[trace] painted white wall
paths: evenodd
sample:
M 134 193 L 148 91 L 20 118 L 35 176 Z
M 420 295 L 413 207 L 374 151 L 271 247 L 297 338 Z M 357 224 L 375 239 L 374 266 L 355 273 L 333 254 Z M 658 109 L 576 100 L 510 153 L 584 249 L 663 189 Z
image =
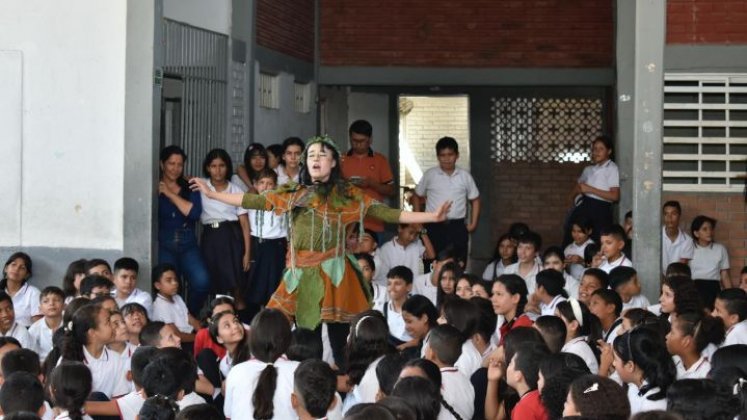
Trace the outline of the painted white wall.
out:
M 351 92 L 348 97 L 348 126 L 358 119 L 363 119 L 369 121 L 373 127 L 373 135 L 372 148 L 385 156 L 389 156 L 389 106 L 387 94 L 355 92 Z M 349 141 L 346 137 L 343 144 L 349 145 Z
M 185 23 L 202 28 L 225 34 L 230 34 L 231 26 L 231 10 L 232 12 L 231 0 L 163 0 L 163 9 L 164 17 L 177 21 Z
M 6 246 L 20 243 L 21 233 L 21 189 L 22 151 L 22 121 L 23 115 L 22 104 L 23 56 L 21 51 L 0 51 L 0 106 L 0 156 L 3 156 L 3 170 L 6 182 L 4 198 L 0 203 L 0 246 Z
M 10 183 L 10 190 L 2 195 L 20 195 L 22 218 L 19 243 L 8 245 L 122 249 L 123 169 L 126 21 L 127 15 L 126 1 L 81 0 L 61 2 L 37 0 L 5 0 L 0 3 L 0 26 L 4 35 L 0 38 L 0 51 L 19 50 L 23 57 L 22 84 L 22 135 L 20 139 L 22 154 L 21 182 Z M 0 224 L 0 238 L 13 233 L 13 229 Z M 10 140 L 19 142 L 17 135 Z
M 310 112 L 304 113 L 295 112 L 295 80 L 292 74 L 282 72 L 278 74 L 279 80 L 279 109 L 270 109 L 259 106 L 259 95 L 255 95 L 255 113 L 254 136 L 250 141 L 257 142 L 266 145 L 281 143 L 287 137 L 295 136 L 305 140 L 315 134 L 316 126 L 316 103 L 312 100 Z M 259 80 L 259 65 L 255 65 L 255 80 Z M 315 91 L 316 87 L 312 85 L 311 97 L 315 98 Z

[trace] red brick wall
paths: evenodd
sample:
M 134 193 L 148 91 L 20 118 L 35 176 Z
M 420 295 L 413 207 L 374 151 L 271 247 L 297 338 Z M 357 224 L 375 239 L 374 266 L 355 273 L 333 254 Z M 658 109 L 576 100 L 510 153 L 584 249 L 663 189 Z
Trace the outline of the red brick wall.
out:
M 667 43 L 672 44 L 747 44 L 747 1 L 743 0 L 669 0 L 667 14 Z
M 262 46 L 312 63 L 314 59 L 314 0 L 258 0 L 257 7 L 257 16 L 256 31 L 257 43 Z
M 717 219 L 717 225 L 715 233 L 716 240 L 726 246 L 730 257 L 731 273 L 732 281 L 739 278 L 739 273 L 741 269 L 747 262 L 747 211 L 743 194 L 735 193 L 731 194 L 721 193 L 680 193 L 668 192 L 663 194 L 663 202 L 670 200 L 676 200 L 680 202 L 683 212 L 681 220 L 681 228 L 690 233 L 690 224 L 693 218 L 701 214 Z
M 322 0 L 320 14 L 321 38 L 321 64 L 329 66 L 424 66 L 447 67 L 607 67 L 613 64 L 614 46 L 613 0 L 490 0 L 470 1 L 448 0 Z
M 511 223 L 524 222 L 543 237 L 542 250 L 552 245 L 562 245 L 563 223 L 570 205 L 568 194 L 582 171 L 587 164 L 559 163 L 494 163 L 492 171 L 492 205 L 495 210 L 491 216 L 491 226 L 495 229 L 491 236 L 494 240 L 507 231 Z

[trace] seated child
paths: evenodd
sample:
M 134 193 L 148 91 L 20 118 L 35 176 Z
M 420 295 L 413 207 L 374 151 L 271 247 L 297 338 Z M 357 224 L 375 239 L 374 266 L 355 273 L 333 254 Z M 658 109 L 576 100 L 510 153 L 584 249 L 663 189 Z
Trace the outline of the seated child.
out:
M 129 376 L 134 384 L 135 390 L 119 398 L 114 399 L 116 413 L 93 411 L 90 403 L 86 405 L 87 411 L 91 414 L 106 415 L 119 415 L 124 420 L 136 420 L 138 414 L 145 400 L 143 388 L 143 374 L 146 367 L 156 355 L 158 351 L 155 347 L 149 346 L 141 346 L 136 349 L 132 356 Z
M 124 319 L 128 335 L 128 342 L 136 346 L 140 345 L 139 336 L 142 329 L 149 321 L 149 319 L 145 308 L 141 305 L 137 303 L 130 303 L 121 307 L 120 311 Z
M 533 327 L 539 331 L 550 352 L 554 354 L 559 353 L 565 344 L 567 333 L 566 325 L 560 317 L 544 315 L 536 319 Z
M 599 289 L 608 289 L 608 274 L 605 272 L 597 268 L 589 268 L 584 273 L 581 279 L 579 287 L 578 300 L 588 306 L 593 292 Z
M 291 404 L 297 415 L 299 420 L 310 420 L 327 417 L 327 413 L 332 410 L 336 402 L 336 391 L 337 377 L 329 365 L 319 360 L 306 360 L 298 365 L 294 373 L 293 391 L 291 395 Z
M 56 286 L 49 286 L 42 290 L 40 297 L 40 307 L 43 317 L 32 324 L 28 331 L 31 341 L 30 348 L 39 354 L 39 359 L 43 360 L 51 350 L 53 346 L 52 338 L 54 333 L 62 324 L 62 314 L 64 306 L 64 292 Z
M 565 280 L 560 272 L 552 269 L 546 269 L 537 273 L 536 280 L 537 284 L 535 293 L 530 298 L 530 306 L 524 310 L 544 315 L 554 315 L 557 304 L 567 299 L 568 295 L 564 288 Z
M 0 282 L 0 290 L 5 292 L 12 298 L 15 311 L 15 319 L 17 323 L 23 327 L 27 328 L 35 321 L 41 317 L 39 309 L 40 291 L 28 282 L 32 275 L 32 260 L 28 254 L 21 252 L 16 252 L 9 257 L 5 264 Z
M 65 299 L 64 301 L 65 305 L 75 298 L 80 297 L 80 286 L 83 279 L 86 275 L 85 270 L 86 259 L 80 259 L 74 261 L 69 264 L 63 279 L 63 290 L 65 295 Z
M 599 370 L 599 365 L 596 353 L 597 340 L 601 340 L 601 327 L 598 319 L 589 310 L 586 305 L 574 299 L 558 303 L 556 310 L 556 316 L 558 316 L 565 322 L 567 331 L 566 342 L 561 351 L 575 354 L 582 358 L 586 363 L 591 373 L 597 374 Z
M 602 329 L 603 340 L 608 344 L 612 344 L 616 336 L 621 333 L 623 321 L 621 317 L 623 310 L 622 298 L 614 291 L 609 289 L 597 289 L 592 295 L 589 305 L 589 311 L 599 319 Z
M 0 337 L 12 337 L 16 339 L 23 348 L 31 348 L 32 344 L 32 340 L 26 328 L 18 324 L 15 320 L 15 314 L 13 300 L 10 295 L 3 291 L 0 291 Z
M 600 232 L 601 251 L 603 257 L 601 261 L 597 261 L 593 266 L 600 269 L 609 274 L 612 269 L 619 266 L 623 266 L 632 267 L 632 262 L 627 258 L 623 252 L 625 245 L 625 240 L 626 236 L 623 228 L 619 225 L 614 225 L 605 229 Z
M 179 289 L 179 279 L 176 272 L 176 268 L 170 264 L 160 264 L 153 268 L 152 283 L 154 298 L 152 310 L 152 320 L 159 321 L 172 325 L 177 329 L 182 342 L 193 342 L 195 337 L 194 332 L 200 329 L 200 323 L 190 314 L 184 301 L 178 293 Z
M 377 272 L 376 265 L 373 257 L 367 253 L 356 253 L 355 256 L 364 278 L 368 283 L 371 288 L 372 299 L 373 303 L 372 308 L 376 310 L 383 311 L 384 306 L 388 300 L 388 295 L 386 285 L 373 281 Z
M 114 265 L 114 279 L 113 281 L 115 288 L 112 292 L 113 297 L 115 298 L 119 307 L 121 307 L 128 303 L 139 303 L 145 308 L 147 313 L 151 315 L 153 302 L 151 296 L 144 291 L 136 288 L 139 268 L 139 264 L 133 259 L 128 257 L 124 257 L 117 260 Z
M 542 420 L 547 418 L 547 413 L 540 399 L 539 391 L 537 390 L 539 375 L 539 366 L 543 359 L 549 356 L 549 352 L 544 344 L 528 343 L 523 343 L 518 346 L 506 370 L 506 378 L 507 384 L 515 390 L 521 397 L 510 416 L 515 419 L 531 419 Z
M 568 296 L 569 297 L 578 298 L 578 290 L 580 283 L 578 279 L 584 273 L 581 270 L 581 275 L 577 278 L 566 272 L 567 265 L 563 258 L 563 254 L 561 248 L 556 246 L 551 246 L 543 253 L 542 260 L 544 269 L 553 269 L 563 274 L 564 282 L 564 288 Z
M 134 387 L 128 373 L 131 369 L 131 363 L 132 355 L 137 347 L 128 342 L 128 334 L 125 322 L 120 312 L 116 311 L 111 313 L 111 322 L 114 333 L 114 340 L 106 346 L 112 356 L 120 358 L 120 366 L 121 375 L 128 379 L 126 382 L 120 382 L 119 387 L 115 389 L 113 395 L 118 396 L 124 395 L 132 391 Z
M 210 386 L 208 381 L 198 372 L 197 366 L 193 358 L 185 351 L 180 348 L 170 347 L 160 348 L 153 361 L 164 361 L 167 366 L 171 366 L 171 369 L 179 373 L 176 378 L 181 381 L 179 387 L 183 392 L 183 398 L 177 398 L 178 407 L 181 409 L 194 405 L 202 404 L 206 402 L 204 398 L 197 394 L 197 390 L 202 389 L 198 392 L 208 395 L 213 392 L 212 386 Z M 149 381 L 144 371 L 144 389 L 146 389 L 146 394 Z M 207 388 L 203 385 L 207 383 Z
M 616 292 L 621 298 L 623 302 L 623 311 L 633 308 L 647 309 L 650 304 L 649 300 L 641 293 L 641 286 L 637 276 L 636 270 L 631 267 L 621 266 L 612 269 L 609 273 L 609 287 Z
M 455 297 L 451 297 L 446 299 L 442 307 L 442 315 L 441 320 L 447 324 L 455 327 L 462 335 L 462 350 L 458 360 L 454 363 L 454 367 L 458 368 L 459 372 L 468 378 L 481 367 L 482 361 L 482 354 L 476 347 L 472 339 L 477 332 L 477 328 L 480 317 L 480 309 L 473 302 Z
M 47 418 L 52 419 L 55 414 L 46 412 L 44 388 L 37 376 L 27 372 L 20 371 L 9 375 L 5 380 L 0 391 L 0 408 L 4 417 L 7 418 L 15 413 L 21 412 L 25 412 L 37 414 L 41 418 Z
M 747 344 L 747 294 L 741 289 L 733 288 L 722 290 L 717 296 L 714 306 L 713 315 L 721 318 L 724 324 L 726 331 L 725 339 L 721 347 L 737 344 Z
M 113 282 L 106 277 L 95 274 L 90 274 L 83 278 L 81 282 L 80 291 L 81 296 L 92 300 L 98 296 L 106 295 L 110 295 L 114 286 Z
M 402 369 L 407 361 L 400 353 L 392 353 L 383 357 L 376 368 L 376 375 L 379 386 L 379 390 L 376 396 L 376 402 L 390 395 L 395 384 L 399 378 Z
M 538 261 L 537 256 L 541 246 L 542 241 L 540 236 L 533 232 L 529 232 L 518 239 L 517 254 L 519 261 L 507 267 L 503 274 L 518 274 L 526 283 L 527 289 L 529 294 L 534 293 L 536 285 L 536 275 L 542 270 L 542 266 Z
M 95 258 L 87 261 L 84 266 L 84 269 L 86 276 L 93 275 L 97 275 L 102 276 L 106 278 L 111 281 L 113 281 L 113 277 L 111 267 L 107 261 L 102 259 Z
M 713 345 L 713 349 L 723 341 L 724 335 L 724 327 L 721 319 L 693 312 L 681 313 L 673 320 L 670 331 L 666 336 L 666 346 L 668 351 L 673 357 L 677 371 L 677 380 L 684 379 L 701 379 L 706 378 L 711 369 L 709 353 L 705 351 L 707 346 Z
M 406 266 L 395 266 L 388 271 L 387 278 L 387 289 L 389 300 L 384 306 L 382 312 L 387 321 L 390 337 L 390 342 L 401 350 L 407 348 L 414 347 L 418 344 L 407 332 L 405 328 L 405 323 L 402 314 L 402 306 L 407 299 L 412 289 L 413 272 Z
M 454 366 L 461 354 L 462 350 L 463 337 L 461 332 L 449 324 L 436 326 L 431 332 L 426 351 L 425 358 L 438 366 L 442 375 L 442 397 L 459 415 L 463 419 L 471 419 L 474 413 L 474 402 L 475 395 L 474 388 L 468 377 L 463 374 Z
M 565 249 L 563 253 L 565 262 L 569 267 L 570 273 L 574 278 L 579 278 L 585 269 L 585 265 L 584 252 L 586 247 L 590 244 L 594 243 L 591 237 L 593 227 L 590 221 L 586 218 L 582 216 L 577 216 L 571 223 L 572 227 L 571 234 L 573 240 Z
M 160 321 L 153 321 L 144 326 L 141 331 L 139 337 L 140 345 L 153 346 L 160 349 L 168 347 L 181 348 L 181 342 L 177 329 L 171 324 L 166 324 Z
M 423 272 L 423 259 L 432 260 L 435 256 L 435 252 L 426 232 L 421 224 L 399 224 L 397 236 L 380 247 L 377 253 L 380 261 L 378 265 L 380 270 L 385 273 L 395 266 L 406 266 L 414 273 L 419 274 Z
M 56 408 L 59 413 L 56 419 L 74 419 L 91 420 L 91 417 L 84 413 L 84 406 L 85 402 L 92 390 L 93 382 L 91 373 L 85 364 L 78 362 L 68 362 L 66 361 L 57 366 L 52 373 L 49 383 L 49 389 L 52 400 Z

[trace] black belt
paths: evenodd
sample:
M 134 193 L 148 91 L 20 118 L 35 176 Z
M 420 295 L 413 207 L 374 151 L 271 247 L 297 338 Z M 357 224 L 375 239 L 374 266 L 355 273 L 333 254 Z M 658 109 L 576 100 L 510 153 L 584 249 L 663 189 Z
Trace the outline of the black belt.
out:
M 224 221 L 208 223 L 207 223 L 202 226 L 209 227 L 215 229 L 217 229 L 224 225 L 231 224 L 237 224 L 240 222 L 236 221 L 232 221 L 224 220 Z

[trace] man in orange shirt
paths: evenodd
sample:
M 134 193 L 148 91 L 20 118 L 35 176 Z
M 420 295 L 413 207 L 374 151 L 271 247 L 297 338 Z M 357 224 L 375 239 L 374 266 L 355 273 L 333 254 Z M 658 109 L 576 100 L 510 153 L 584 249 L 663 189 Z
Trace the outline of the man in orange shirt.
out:
M 373 151 L 371 147 L 372 137 L 372 126 L 367 120 L 357 120 L 350 125 L 349 134 L 351 148 L 345 155 L 341 161 L 342 177 L 357 185 L 376 200 L 381 201 L 388 197 L 392 196 L 395 190 L 393 175 L 389 164 L 385 156 Z M 384 231 L 384 223 L 367 217 L 364 224 L 366 228 L 378 233 Z

